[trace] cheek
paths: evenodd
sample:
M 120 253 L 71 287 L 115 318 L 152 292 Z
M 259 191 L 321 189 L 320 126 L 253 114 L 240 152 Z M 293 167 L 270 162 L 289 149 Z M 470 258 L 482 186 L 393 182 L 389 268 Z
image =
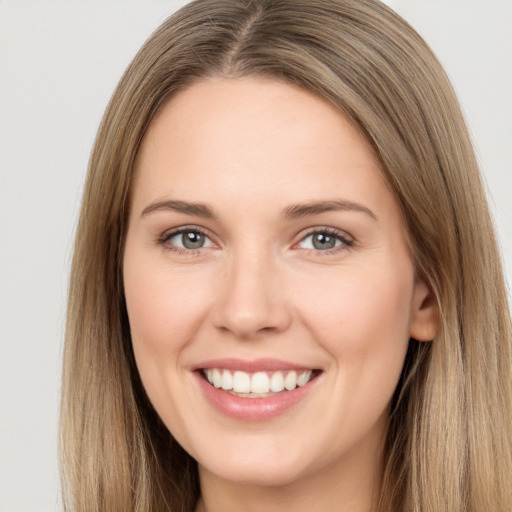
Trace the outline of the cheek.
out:
M 388 388 L 395 385 L 401 370 L 408 343 L 412 292 L 414 279 L 412 265 L 399 267 L 391 266 L 388 272 L 383 272 L 385 265 L 376 266 L 372 265 L 337 269 L 331 276 L 310 275 L 306 281 L 302 280 L 302 287 L 295 292 L 300 303 L 298 307 L 302 322 L 314 333 L 318 343 L 330 354 L 335 365 L 344 370 L 339 374 L 353 380 L 365 379 L 365 382 L 375 382 L 380 379 L 389 380 Z M 380 268 L 379 272 L 372 271 L 373 268 Z
M 298 290 L 301 297 L 309 296 L 309 301 L 301 301 L 300 314 L 303 322 L 314 335 L 317 343 L 330 355 L 332 372 L 327 374 L 332 389 L 336 390 L 330 401 L 329 412 L 330 424 L 345 435 L 333 444 L 333 450 L 344 450 L 347 439 L 357 440 L 364 433 L 376 428 L 385 428 L 389 411 L 389 406 L 400 376 L 408 345 L 409 335 L 410 302 L 413 279 L 413 271 L 392 272 L 387 275 L 372 273 L 370 268 L 361 267 L 357 268 L 343 269 L 328 279 L 322 279 L 320 275 L 304 283 L 307 289 Z
M 149 265 L 145 268 L 140 265 L 132 265 L 132 260 L 125 261 L 124 278 L 125 293 L 132 337 L 134 344 L 143 344 L 152 350 L 168 352 L 186 343 L 193 336 L 195 327 L 203 314 L 206 300 L 206 290 L 193 284 L 200 282 L 200 275 L 193 278 L 185 277 L 165 269 L 161 270 L 157 265 Z
M 188 270 L 186 274 L 171 268 L 157 256 L 152 258 L 134 249 L 125 254 L 123 274 L 126 302 L 134 355 L 141 379 L 151 401 L 159 413 L 176 408 L 174 395 L 169 391 L 176 388 L 183 376 L 184 368 L 182 362 L 182 358 L 188 344 L 192 342 L 207 311 L 208 289 L 197 285 L 204 281 L 204 276 L 194 275 Z
M 182 385 L 186 373 L 182 359 L 188 345 L 192 343 L 208 309 L 206 305 L 209 293 L 206 288 L 193 285 L 204 280 L 204 276 L 191 276 L 189 272 L 185 275 L 149 258 L 138 255 L 135 250 L 125 256 L 123 273 L 125 294 L 135 360 L 143 385 L 150 400 L 165 424 L 178 431 L 186 431 L 178 411 L 183 409 L 184 394 L 176 392 Z

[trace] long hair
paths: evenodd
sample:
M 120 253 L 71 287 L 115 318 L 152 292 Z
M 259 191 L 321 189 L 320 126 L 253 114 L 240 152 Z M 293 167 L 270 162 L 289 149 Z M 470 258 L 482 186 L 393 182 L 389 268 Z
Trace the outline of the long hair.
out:
M 384 460 L 380 510 L 400 512 L 503 512 L 512 509 L 512 389 L 511 322 L 499 253 L 474 153 L 458 103 L 444 71 L 424 41 L 404 20 L 378 1 L 365 0 L 196 0 L 174 14 L 147 40 L 123 76 L 107 108 L 92 151 L 76 237 L 69 294 L 61 411 L 62 467 L 65 508 L 69 511 L 149 512 L 192 512 L 199 494 L 197 464 L 172 438 L 147 399 L 135 366 L 124 299 L 121 262 L 129 209 L 133 164 L 142 138 L 156 111 L 171 95 L 206 76 L 262 76 L 297 85 L 332 102 L 360 131 L 375 152 L 399 203 L 416 273 L 428 283 L 437 301 L 441 329 L 434 340 L 425 344 L 411 340 L 400 382 L 394 397 Z

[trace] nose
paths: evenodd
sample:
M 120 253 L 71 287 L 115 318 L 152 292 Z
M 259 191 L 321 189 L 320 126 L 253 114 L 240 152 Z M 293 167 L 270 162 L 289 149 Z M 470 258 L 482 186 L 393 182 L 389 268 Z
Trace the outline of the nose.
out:
M 247 340 L 257 338 L 264 334 L 280 333 L 288 328 L 292 320 L 292 316 L 278 262 L 272 261 L 272 257 L 259 251 L 245 251 L 244 254 L 233 255 L 226 264 L 224 272 L 219 277 L 219 288 L 213 311 L 213 321 L 216 328 L 233 333 L 237 338 Z

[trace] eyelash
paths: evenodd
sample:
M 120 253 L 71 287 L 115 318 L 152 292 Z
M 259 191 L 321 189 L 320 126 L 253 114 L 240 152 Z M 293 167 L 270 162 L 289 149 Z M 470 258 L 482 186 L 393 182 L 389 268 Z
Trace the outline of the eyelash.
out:
M 350 237 L 345 233 L 336 229 L 328 227 L 322 227 L 313 229 L 304 234 L 298 242 L 294 244 L 294 247 L 303 242 L 308 238 L 318 234 L 322 234 L 334 237 L 342 243 L 329 250 L 307 249 L 308 253 L 318 256 L 323 256 L 335 254 L 353 247 L 355 243 L 354 239 Z M 211 238 L 206 231 L 196 226 L 184 226 L 165 233 L 156 241 L 168 251 L 180 254 L 195 255 L 199 255 L 203 247 L 196 249 L 185 249 L 169 244 L 169 240 L 177 236 L 188 232 L 199 233 L 211 241 Z
M 308 253 L 317 256 L 326 256 L 336 254 L 342 251 L 344 251 L 353 247 L 355 243 L 354 239 L 348 236 L 345 232 L 329 227 L 322 227 L 320 228 L 315 228 L 304 235 L 295 245 L 295 246 L 306 240 L 308 238 L 320 234 L 331 236 L 340 241 L 341 244 L 331 249 L 326 250 L 312 249 L 306 249 Z
M 189 232 L 198 233 L 202 235 L 207 239 L 212 240 L 208 233 L 204 230 L 196 226 L 184 226 L 168 232 L 165 232 L 157 241 L 158 244 L 164 247 L 164 249 L 174 253 L 192 255 L 196 255 L 200 254 L 202 247 L 198 249 L 184 249 L 175 246 L 169 243 L 171 239 L 181 234 Z

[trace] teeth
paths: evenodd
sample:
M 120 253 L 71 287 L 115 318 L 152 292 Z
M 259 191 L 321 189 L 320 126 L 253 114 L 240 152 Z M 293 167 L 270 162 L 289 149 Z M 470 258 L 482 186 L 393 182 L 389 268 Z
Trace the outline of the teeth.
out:
M 270 390 L 273 392 L 280 392 L 284 390 L 284 378 L 282 372 L 278 371 L 273 374 L 270 380 Z
M 222 389 L 227 390 L 229 390 L 233 388 L 233 379 L 232 374 L 228 371 L 230 370 L 224 370 L 222 373 L 222 381 L 221 385 Z
M 287 375 L 284 380 L 284 385 L 286 389 L 290 391 L 291 390 L 295 389 L 295 388 L 297 384 L 297 373 L 294 371 L 289 371 Z
M 257 372 L 252 376 L 251 383 L 251 393 L 268 393 L 270 389 L 270 380 L 268 376 L 265 372 Z
M 220 388 L 222 384 L 222 376 L 219 370 L 217 369 L 213 369 L 213 374 L 212 376 L 213 380 L 213 384 L 216 388 Z
M 227 391 L 231 390 L 236 393 L 243 394 L 265 395 L 270 392 L 275 393 L 281 392 L 285 389 L 289 391 L 293 390 L 298 386 L 303 386 L 309 382 L 313 375 L 312 370 L 308 370 L 298 373 L 294 370 L 290 371 L 284 376 L 282 371 L 270 372 L 258 372 L 251 374 L 241 371 L 232 372 L 226 369 L 213 368 L 205 370 L 204 373 L 208 382 L 216 387 Z
M 251 380 L 250 375 L 246 373 L 241 371 L 236 371 L 234 374 L 232 389 L 238 393 L 251 393 Z
M 311 380 L 312 375 L 312 371 L 308 370 L 303 372 L 298 375 L 297 380 L 297 384 L 298 386 L 302 386 L 304 385 Z

